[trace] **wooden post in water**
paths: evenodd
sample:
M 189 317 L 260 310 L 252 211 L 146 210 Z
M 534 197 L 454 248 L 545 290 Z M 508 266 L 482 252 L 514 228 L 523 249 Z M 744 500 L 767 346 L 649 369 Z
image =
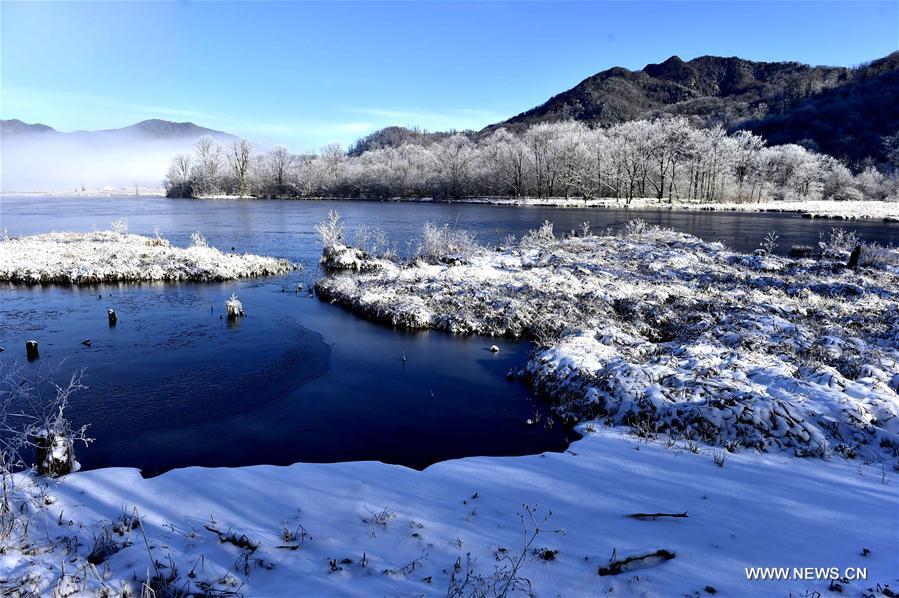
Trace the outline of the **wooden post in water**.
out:
M 857 269 L 861 251 L 861 246 L 857 245 L 851 252 L 847 266 L 850 269 L 856 270 Z
M 38 344 L 37 340 L 27 340 L 26 343 L 26 353 L 28 361 L 33 361 L 39 357 Z
M 108 316 L 109 326 L 115 326 L 117 322 L 117 316 L 114 310 L 115 309 L 109 308 L 108 311 Z

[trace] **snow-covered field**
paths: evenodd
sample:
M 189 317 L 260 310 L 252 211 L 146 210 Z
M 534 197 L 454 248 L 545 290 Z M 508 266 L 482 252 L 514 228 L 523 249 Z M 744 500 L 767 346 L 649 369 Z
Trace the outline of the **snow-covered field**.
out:
M 45 489 L 49 505 L 38 508 L 25 550 L 7 550 L 0 558 L 0 592 L 4 595 L 51 595 L 120 594 L 128 584 L 138 596 L 143 582 L 154 577 L 169 579 L 168 588 L 211 595 L 278 596 L 337 596 L 497 595 L 507 583 L 540 596 L 628 595 L 806 596 L 840 587 L 844 595 L 886 596 L 899 585 L 896 557 L 899 549 L 896 473 L 888 467 L 835 457 L 827 461 L 745 451 L 729 455 L 720 467 L 713 448 L 647 443 L 617 430 L 596 429 L 564 453 L 508 458 L 471 458 L 439 463 L 422 472 L 374 462 L 209 469 L 188 467 L 145 480 L 134 469 L 107 469 L 72 474 Z M 794 567 L 838 568 L 838 576 L 866 567 L 867 580 L 795 579 Z M 786 567 L 792 580 L 747 580 L 746 567 Z M 612 562 L 661 552 L 663 556 L 632 561 L 617 575 L 599 575 Z M 551 512 L 537 537 L 519 521 L 518 512 L 531 522 L 524 505 L 531 508 L 538 524 Z M 636 513 L 686 513 L 687 517 L 632 518 Z M 151 583 L 159 595 L 165 595 L 159 581 Z
M 846 247 L 825 247 L 820 257 L 797 260 L 735 253 L 715 243 L 633 221 L 623 235 L 552 238 L 551 224 L 511 247 L 479 251 L 468 258 L 397 265 L 381 259 L 356 270 L 377 269 L 372 273 L 332 276 L 316 283 L 319 295 L 375 320 L 406 328 L 435 328 L 460 333 L 529 336 L 541 347 L 525 367 L 527 377 L 556 403 L 558 415 L 577 421 L 595 416 L 610 424 L 632 426 L 646 433 L 663 432 L 734 448 L 791 449 L 797 453 L 826 456 L 835 451 L 845 455 L 895 453 L 899 447 L 899 254 L 896 250 L 865 246 L 858 271 L 846 268 Z
M 84 233 L 56 232 L 18 238 L 8 238 L 0 241 L 0 281 L 27 283 L 87 284 L 100 282 L 186 280 L 208 281 L 279 274 L 289 271 L 295 267 L 286 260 L 249 254 L 228 254 L 206 245 L 202 235 L 195 234 L 193 246 L 186 248 L 173 247 L 166 239 L 127 233 L 121 230 Z
M 635 198 L 628 203 L 622 199 L 606 198 L 582 200 L 584 199 L 559 197 L 555 198 L 470 198 L 455 200 L 461 203 L 481 203 L 518 206 L 569 207 L 593 207 L 616 208 L 727 211 L 798 213 L 809 217 L 851 220 L 867 218 L 889 222 L 899 222 L 899 202 L 866 200 L 854 201 L 819 200 L 795 201 L 770 201 L 755 203 L 714 202 L 710 203 L 681 200 L 671 203 L 653 198 Z

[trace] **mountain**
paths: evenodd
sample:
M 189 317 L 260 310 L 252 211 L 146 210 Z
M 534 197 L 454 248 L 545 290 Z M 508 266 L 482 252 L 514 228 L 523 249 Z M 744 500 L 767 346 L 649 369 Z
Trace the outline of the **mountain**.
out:
M 62 132 L 43 124 L 29 124 L 17 119 L 0 120 L 0 189 L 5 192 L 24 191 L 71 191 L 84 185 L 88 188 L 121 187 L 159 187 L 173 155 L 183 152 L 190 153 L 198 137 L 209 135 L 221 143 L 227 144 L 238 138 L 227 133 L 203 127 L 190 122 L 180 123 L 157 119 L 146 120 L 127 127 L 93 131 Z
M 792 62 L 756 62 L 734 57 L 703 56 L 686 62 L 675 55 L 660 64 L 649 64 L 637 72 L 616 66 L 587 78 L 571 89 L 554 96 L 543 104 L 500 123 L 486 127 L 485 133 L 500 126 L 516 129 L 540 122 L 574 119 L 602 125 L 667 115 L 683 115 L 699 126 L 721 125 L 731 130 L 746 128 L 764 135 L 771 143 L 804 142 L 851 162 L 859 162 L 869 157 L 881 158 L 880 137 L 895 133 L 899 127 L 899 85 L 899 51 L 884 58 L 856 68 L 813 66 Z
M 0 120 L 0 135 L 4 138 L 38 134 L 45 135 L 54 135 L 75 137 L 83 139 L 118 137 L 122 136 L 135 138 L 140 137 L 159 140 L 168 139 L 189 139 L 194 140 L 205 135 L 209 135 L 221 141 L 230 141 L 238 138 L 227 133 L 199 126 L 191 122 L 175 122 L 158 119 L 145 120 L 126 127 L 93 131 L 87 131 L 81 130 L 69 133 L 65 133 L 43 124 L 29 124 L 17 119 Z
M 51 127 L 41 124 L 29 124 L 17 119 L 0 120 L 0 136 L 4 136 L 2 137 L 44 133 L 57 133 L 57 131 Z
M 856 69 L 850 83 L 822 91 L 803 99 L 782 113 L 771 113 L 761 118 L 742 123 L 742 127 L 764 136 L 771 144 L 811 141 L 815 149 L 841 159 L 858 168 L 870 157 L 877 163 L 885 160 L 882 137 L 899 133 L 899 51 L 885 58 Z

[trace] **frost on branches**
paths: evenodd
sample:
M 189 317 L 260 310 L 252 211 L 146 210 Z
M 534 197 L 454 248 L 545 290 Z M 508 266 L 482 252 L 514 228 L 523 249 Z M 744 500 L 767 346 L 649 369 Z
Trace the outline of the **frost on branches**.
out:
M 645 434 L 665 433 L 737 448 L 790 449 L 801 455 L 853 454 L 873 450 L 899 451 L 899 251 L 867 245 L 858 271 L 845 267 L 848 250 L 823 245 L 813 258 L 798 260 L 733 252 L 716 243 L 635 221 L 619 236 L 579 235 L 557 240 L 548 228 L 528 235 L 522 242 L 494 250 L 482 248 L 465 259 L 442 260 L 419 257 L 405 265 L 388 262 L 375 272 L 334 275 L 317 283 L 318 294 L 369 318 L 400 327 L 441 329 L 459 333 L 522 336 L 536 339 L 540 347 L 523 370 L 535 387 L 554 401 L 560 414 L 571 419 L 598 418 L 610 424 L 626 424 Z
M 86 284 L 105 282 L 120 282 L 186 280 L 206 281 L 281 274 L 289 271 L 295 267 L 287 260 L 249 254 L 228 254 L 206 245 L 205 240 L 199 233 L 195 233 L 192 246 L 188 248 L 175 247 L 158 235 L 151 237 L 128 233 L 119 225 L 114 230 L 85 233 L 60 232 L 0 240 L 0 281 L 31 284 L 37 283 Z

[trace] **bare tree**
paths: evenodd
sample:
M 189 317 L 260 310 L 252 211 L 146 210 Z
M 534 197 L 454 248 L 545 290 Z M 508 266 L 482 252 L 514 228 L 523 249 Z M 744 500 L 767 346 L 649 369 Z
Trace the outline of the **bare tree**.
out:
M 206 135 L 199 138 L 195 144 L 194 185 L 197 194 L 204 195 L 214 194 L 217 190 L 222 163 L 222 147 L 210 136 Z
M 232 143 L 228 150 L 226 157 L 233 177 L 235 181 L 235 185 L 238 196 L 242 197 L 246 195 L 248 190 L 248 179 L 252 155 L 252 144 L 243 138 Z
M 291 167 L 293 161 L 293 157 L 289 152 L 286 146 L 281 145 L 277 145 L 267 154 L 267 160 L 273 183 L 280 188 L 285 184 L 286 177 Z

